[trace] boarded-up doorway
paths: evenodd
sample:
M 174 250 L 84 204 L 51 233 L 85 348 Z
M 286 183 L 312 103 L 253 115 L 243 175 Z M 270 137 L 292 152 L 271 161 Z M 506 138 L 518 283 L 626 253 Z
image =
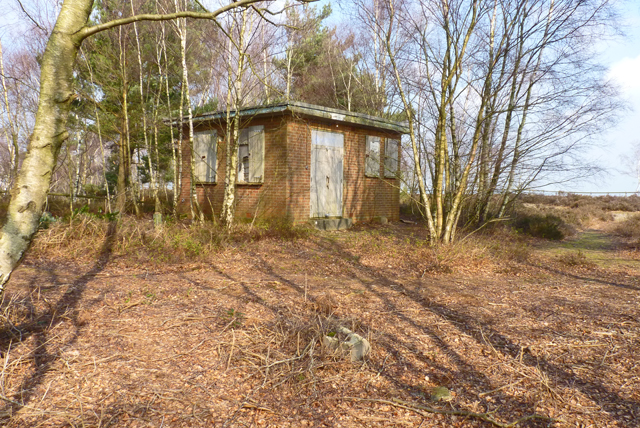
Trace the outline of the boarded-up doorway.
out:
M 342 213 L 343 179 L 344 135 L 340 133 L 336 133 L 317 130 L 312 130 L 311 163 L 311 187 L 310 191 L 311 207 L 310 213 L 311 217 L 340 217 Z

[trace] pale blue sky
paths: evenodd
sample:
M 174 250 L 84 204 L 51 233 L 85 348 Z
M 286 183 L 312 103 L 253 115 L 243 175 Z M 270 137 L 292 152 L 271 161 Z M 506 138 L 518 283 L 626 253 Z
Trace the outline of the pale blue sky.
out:
M 609 76 L 621 86 L 623 96 L 628 102 L 631 110 L 623 114 L 619 123 L 614 129 L 601 137 L 600 147 L 592 151 L 591 155 L 596 159 L 600 159 L 603 165 L 611 170 L 611 175 L 593 183 L 576 183 L 575 190 L 585 191 L 614 192 L 634 192 L 639 184 L 637 178 L 628 175 L 623 172 L 626 163 L 633 160 L 634 144 L 640 144 L 640 2 L 628 1 L 624 10 L 624 23 L 627 37 L 603 44 L 602 56 L 604 63 L 609 66 Z

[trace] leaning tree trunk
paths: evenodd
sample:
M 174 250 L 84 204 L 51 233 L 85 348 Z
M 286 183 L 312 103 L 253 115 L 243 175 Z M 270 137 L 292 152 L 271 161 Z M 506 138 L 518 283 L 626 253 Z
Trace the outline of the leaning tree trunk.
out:
M 39 221 L 50 185 L 52 172 L 57 160 L 57 155 L 63 142 L 68 138 L 67 119 L 73 96 L 73 66 L 82 40 L 75 34 L 85 26 L 93 4 L 93 0 L 68 0 L 63 3 L 60 14 L 49 40 L 42 58 L 40 84 L 40 95 L 34 130 L 30 140 L 27 152 L 11 192 L 11 201 L 8 208 L 7 221 L 0 233 L 0 291 L 2 291 L 12 271 L 22 258 L 38 228 Z
M 188 11 L 160 15 L 146 14 L 123 18 L 92 26 L 85 26 L 92 11 L 93 0 L 64 0 L 57 20 L 42 57 L 40 81 L 40 94 L 34 129 L 29 142 L 27 152 L 13 186 L 5 224 L 0 233 L 0 293 L 24 255 L 38 227 L 40 218 L 50 185 L 53 169 L 56 164 L 58 153 L 64 141 L 68 138 L 67 121 L 71 103 L 74 99 L 73 84 L 73 67 L 82 42 L 85 38 L 108 29 L 140 21 L 162 21 L 185 17 L 214 20 L 219 15 L 232 9 L 249 5 L 259 0 L 239 0 L 221 7 L 214 11 L 205 13 Z

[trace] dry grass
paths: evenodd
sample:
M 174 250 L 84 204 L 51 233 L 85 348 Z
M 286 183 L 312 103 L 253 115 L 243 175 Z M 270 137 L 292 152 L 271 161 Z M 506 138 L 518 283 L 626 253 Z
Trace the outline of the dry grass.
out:
M 599 196 L 592 196 L 567 193 L 563 195 L 554 195 L 528 194 L 521 195 L 519 200 L 523 203 L 561 207 L 567 207 L 576 210 L 585 211 L 590 210 L 598 213 L 602 212 L 619 211 L 631 212 L 640 211 L 640 196 L 634 195 L 624 197 L 607 195 Z
M 111 241 L 110 251 L 113 258 L 123 258 L 130 262 L 158 265 L 169 263 L 174 264 L 206 260 L 226 246 L 234 246 L 266 239 L 276 239 L 291 240 L 308 237 L 312 231 L 308 226 L 295 226 L 285 221 L 260 222 L 256 224 L 239 224 L 229 233 L 218 226 L 208 222 L 201 225 L 170 221 L 164 224 L 162 229 L 154 229 L 152 219 L 138 219 L 128 215 L 119 225 L 102 217 L 89 214 L 81 214 L 68 219 L 59 219 L 38 233 L 32 248 L 35 257 L 45 253 L 49 257 L 87 261 L 94 260 L 98 257 L 108 236 Z
M 232 239 L 209 224 L 202 228 L 170 223 L 160 235 L 146 222 L 129 219 L 118 227 L 90 216 L 42 231 L 23 267 L 16 272 L 0 310 L 1 423 L 8 427 L 287 426 L 383 427 L 408 426 L 458 427 L 503 425 L 530 415 L 541 417 L 519 422 L 518 427 L 633 426 L 640 400 L 637 349 L 640 338 L 638 271 L 588 270 L 554 258 L 542 259 L 528 241 L 504 227 L 489 235 L 475 234 L 451 247 L 431 248 L 426 245 L 424 228 L 399 224 L 374 227 L 361 224 L 349 232 L 319 233 L 282 226 L 246 225 Z M 340 323 L 371 341 L 373 353 L 356 365 L 322 348 L 321 339 Z M 429 391 L 436 386 L 447 386 L 455 395 L 451 403 L 432 403 Z
M 617 234 L 617 235 L 631 240 L 640 241 L 640 214 L 635 214 L 637 215 L 630 216 L 623 220 L 617 223 L 612 229 L 613 233 Z
M 582 250 L 573 251 L 564 253 L 558 257 L 559 261 L 564 264 L 571 267 L 575 267 L 579 266 L 584 267 L 595 267 L 594 263 L 588 260 L 587 257 Z

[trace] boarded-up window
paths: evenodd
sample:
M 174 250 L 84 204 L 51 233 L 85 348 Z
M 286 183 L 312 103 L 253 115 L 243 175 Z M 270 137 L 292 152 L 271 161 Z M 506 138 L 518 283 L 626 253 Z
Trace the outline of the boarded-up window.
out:
M 380 177 L 380 137 L 371 136 L 367 136 L 366 139 L 365 171 L 365 175 L 371 177 Z
M 217 161 L 216 157 L 217 147 L 217 132 L 214 130 L 209 130 L 207 131 L 194 133 L 195 175 L 195 180 L 202 183 L 211 182 L 216 182 L 216 171 Z
M 384 173 L 385 177 L 396 177 L 398 172 L 399 166 L 399 141 L 391 139 L 386 139 L 385 156 L 384 169 Z
M 238 144 L 238 182 L 243 183 L 262 183 L 264 180 L 264 126 L 253 126 L 241 130 Z

